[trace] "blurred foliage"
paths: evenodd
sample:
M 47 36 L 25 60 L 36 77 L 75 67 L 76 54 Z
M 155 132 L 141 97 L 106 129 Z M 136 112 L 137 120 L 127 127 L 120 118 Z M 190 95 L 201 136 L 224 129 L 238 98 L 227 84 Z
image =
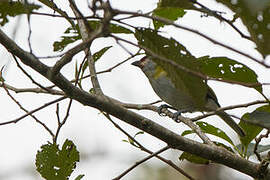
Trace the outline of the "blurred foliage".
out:
M 5 2 L 0 1 L 0 25 L 3 26 L 10 21 L 9 20 L 8 16 L 13 17 L 23 14 L 27 14 L 31 13 L 31 11 L 39 9 L 40 7 L 41 6 L 30 3 L 23 3 L 19 1 L 3 1 Z
M 257 45 L 257 50 L 264 56 L 270 54 L 270 0 L 260 0 L 256 1 L 252 0 L 247 0 L 243 1 L 239 0 L 232 1 L 222 0 L 216 0 L 216 1 L 221 3 L 229 8 L 236 14 L 234 15 L 235 19 L 239 17 L 247 28 L 251 36 L 251 40 Z
M 160 164 L 148 162 L 143 164 L 135 170 L 129 176 L 128 174 L 126 179 L 133 180 L 139 180 L 137 179 L 144 180 L 152 179 L 155 180 L 186 180 L 190 179 L 186 177 L 171 167 L 164 164 Z M 220 179 L 220 170 L 222 170 L 222 167 L 215 164 L 207 164 L 209 165 L 201 164 L 196 164 L 185 161 L 186 162 L 176 163 L 176 165 L 182 169 L 189 175 L 193 178 L 197 180 L 216 180 Z M 175 159 L 173 155 L 172 159 Z

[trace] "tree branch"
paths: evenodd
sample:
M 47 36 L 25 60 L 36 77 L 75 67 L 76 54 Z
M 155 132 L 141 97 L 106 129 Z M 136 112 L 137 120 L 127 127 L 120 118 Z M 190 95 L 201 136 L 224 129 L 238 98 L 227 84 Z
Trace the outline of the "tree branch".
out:
M 212 146 L 200 143 L 181 136 L 154 122 L 147 118 L 128 110 L 120 105 L 114 100 L 106 96 L 105 98 L 84 91 L 76 87 L 60 73 L 54 76 L 51 76 L 52 72 L 51 68 L 44 64 L 31 54 L 23 50 L 0 29 L 0 42 L 8 51 L 20 58 L 21 61 L 45 77 L 56 85 L 66 93 L 71 98 L 76 100 L 84 105 L 93 107 L 112 115 L 117 118 L 133 126 L 138 128 L 167 143 L 170 147 L 196 155 L 230 167 L 255 178 L 262 176 L 258 170 L 259 164 L 249 161 L 230 152 L 221 147 Z M 270 179 L 270 173 L 269 169 L 266 169 L 265 174 L 266 179 Z M 82 42 L 86 45 L 87 45 L 87 42 Z

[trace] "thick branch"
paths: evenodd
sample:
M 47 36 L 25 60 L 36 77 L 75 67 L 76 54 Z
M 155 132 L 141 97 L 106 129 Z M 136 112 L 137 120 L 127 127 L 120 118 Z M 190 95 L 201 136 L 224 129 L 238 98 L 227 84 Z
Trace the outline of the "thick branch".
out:
M 51 72 L 51 68 L 39 61 L 36 57 L 29 53 L 24 51 L 1 30 L 0 31 L 0 43 L 9 51 L 13 54 L 20 58 L 23 63 L 29 66 L 36 71 L 48 79 L 56 85 L 66 93 L 71 98 L 76 100 L 85 105 L 93 107 L 106 112 L 135 127 L 142 130 L 163 141 L 167 143 L 171 147 L 183 151 L 188 152 L 213 161 L 213 162 L 220 163 L 256 178 L 261 176 L 259 170 L 259 164 L 254 163 L 236 155 L 220 147 L 206 145 L 186 138 L 179 135 L 142 116 L 138 114 L 128 110 L 115 102 L 115 101 L 108 97 L 103 97 L 94 95 L 84 91 L 76 87 L 71 83 L 60 73 L 54 76 L 50 76 Z M 270 179 L 270 173 L 268 168 L 265 173 L 266 179 Z

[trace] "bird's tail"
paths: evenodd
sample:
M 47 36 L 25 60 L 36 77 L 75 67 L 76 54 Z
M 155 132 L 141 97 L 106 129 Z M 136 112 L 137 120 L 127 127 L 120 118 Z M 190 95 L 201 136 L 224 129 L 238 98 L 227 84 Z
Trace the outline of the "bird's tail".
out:
M 225 112 L 217 112 L 217 115 L 221 118 L 235 131 L 240 137 L 244 137 L 246 135 L 242 128 Z

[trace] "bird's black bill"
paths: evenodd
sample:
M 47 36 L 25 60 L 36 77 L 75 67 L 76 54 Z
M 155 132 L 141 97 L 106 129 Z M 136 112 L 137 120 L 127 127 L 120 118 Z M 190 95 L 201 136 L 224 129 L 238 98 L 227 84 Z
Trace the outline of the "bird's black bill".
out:
M 135 66 L 140 67 L 140 61 L 136 61 L 132 63 L 131 64 Z

